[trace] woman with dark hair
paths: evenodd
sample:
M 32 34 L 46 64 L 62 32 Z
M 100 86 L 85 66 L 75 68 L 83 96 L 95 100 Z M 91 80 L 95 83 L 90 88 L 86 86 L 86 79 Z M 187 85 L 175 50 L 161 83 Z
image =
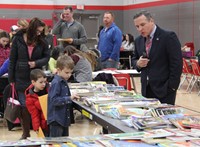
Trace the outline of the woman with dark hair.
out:
M 4 31 L 0 32 L 0 67 L 2 66 L 5 61 L 9 58 L 10 52 L 10 37 L 8 33 Z
M 83 82 L 92 81 L 92 68 L 90 63 L 87 59 L 83 52 L 82 52 L 74 47 L 70 45 L 66 47 L 65 46 L 63 53 L 68 55 L 69 56 L 73 59 L 75 65 L 74 67 L 73 74 L 73 78 L 74 76 L 75 81 L 79 82 Z
M 124 44 L 123 45 L 124 50 L 134 50 L 134 39 L 133 35 L 129 34 L 126 34 L 125 36 L 126 40 Z
M 15 84 L 15 86 L 18 96 L 18 98 L 22 107 L 19 115 L 20 121 L 22 127 L 23 133 L 20 139 L 25 139 L 30 136 L 30 121 L 31 123 L 30 115 L 26 107 L 25 102 L 25 95 L 24 93 L 26 89 L 31 84 L 30 77 L 30 71 L 36 68 L 42 69 L 43 66 L 47 65 L 50 57 L 50 52 L 48 48 L 48 45 L 45 39 L 44 31 L 45 23 L 38 18 L 33 18 L 30 22 L 28 27 L 26 28 L 28 29 L 22 29 L 18 31 L 13 39 L 10 56 L 9 72 L 8 77 L 10 85 L 11 84 Z
M 0 76 L 1 76 L 6 73 L 7 73 L 8 69 L 8 64 L 7 64 L 9 60 L 8 60 L 10 52 L 10 37 L 8 33 L 4 31 L 0 31 Z M 1 80 L 0 85 L 0 93 L 2 94 L 4 89 L 6 86 L 8 82 L 5 80 Z M 4 111 L 3 108 L 0 108 L 0 112 L 3 112 Z

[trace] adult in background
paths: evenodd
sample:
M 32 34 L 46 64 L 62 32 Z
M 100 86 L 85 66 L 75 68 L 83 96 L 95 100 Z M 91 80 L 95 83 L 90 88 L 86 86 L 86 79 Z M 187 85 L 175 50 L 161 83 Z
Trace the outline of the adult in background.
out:
M 25 104 L 25 95 L 24 93 L 26 89 L 31 84 L 30 75 L 31 70 L 32 70 L 36 68 L 42 69 L 42 66 L 47 65 L 50 57 L 50 53 L 48 47 L 48 45 L 45 39 L 44 31 L 45 23 L 38 18 L 33 18 L 30 22 L 28 28 L 19 30 L 14 37 L 11 49 L 10 58 L 9 70 L 8 75 L 9 83 L 14 83 L 18 96 L 18 98 L 22 107 L 21 106 L 20 117 L 19 115 L 21 125 L 22 127 L 23 133 L 20 139 L 25 139 L 30 136 L 30 121 L 31 121 L 29 112 L 28 111 Z
M 10 36 L 10 41 L 12 45 L 12 40 L 19 29 L 20 28 L 16 25 L 12 25 L 11 28 L 11 30 L 9 34 Z
M 101 31 L 104 27 L 103 25 L 100 25 L 97 33 L 97 42 L 99 42 L 100 33 Z
M 60 20 L 57 22 L 53 28 L 52 32 L 59 40 L 59 38 L 64 39 L 62 42 L 63 47 L 65 47 L 68 45 L 73 45 L 75 48 L 80 49 L 80 45 L 83 44 L 87 43 L 87 37 L 86 32 L 84 26 L 73 18 L 73 10 L 71 6 L 66 6 L 63 11 L 63 12 L 60 16 Z
M 45 39 L 47 40 L 48 44 L 48 46 L 51 52 L 52 52 L 52 51 L 54 48 L 54 41 L 53 43 L 54 38 L 52 34 L 51 33 L 51 28 L 50 27 L 52 26 L 47 26 L 46 24 L 45 29 L 45 35 L 46 35 Z
M 55 46 L 51 53 L 51 55 L 50 59 L 48 63 L 48 71 L 49 69 L 52 74 L 56 74 L 57 72 L 57 67 L 56 66 L 57 60 L 60 54 L 60 47 L 59 46 Z
M 133 51 L 134 49 L 134 39 L 133 35 L 129 34 L 127 34 L 125 35 L 126 41 L 125 40 L 124 45 L 122 46 L 125 51 Z
M 105 12 L 103 18 L 104 28 L 101 30 L 98 44 L 98 49 L 100 50 L 101 54 L 101 61 L 102 67 L 103 69 L 108 68 L 118 68 L 118 64 L 120 55 L 120 51 L 122 40 L 122 33 L 120 29 L 118 28 L 114 22 L 114 14 L 111 12 Z
M 175 104 L 176 92 L 180 82 L 180 78 L 182 71 L 182 61 L 181 46 L 176 34 L 174 32 L 161 29 L 158 25 L 155 24 L 154 20 L 151 15 L 148 11 L 142 11 L 138 13 L 132 18 L 137 29 L 140 34 L 140 36 L 135 39 L 135 50 L 133 54 L 132 62 L 134 68 L 141 72 L 142 94 L 144 97 L 151 98 L 155 98 L 159 99 L 161 103 Z
M 2 66 L 6 59 L 8 59 L 8 58 L 10 54 L 10 38 L 9 34 L 5 31 L 1 31 L 3 32 L 0 32 L 0 67 Z
M 73 75 L 74 81 L 79 82 L 85 82 L 92 81 L 92 68 L 90 63 L 84 55 L 85 54 L 81 51 L 72 46 L 69 46 L 65 47 L 65 48 L 63 53 L 69 56 L 73 59 L 74 63 L 74 67 L 72 75 Z
M 8 72 L 9 64 L 9 58 L 8 58 L 10 53 L 10 50 L 9 52 L 7 54 L 7 59 L 3 61 L 5 62 L 3 64 L 2 65 L 0 60 L 0 77 L 1 76 L 6 73 Z M 29 24 L 26 19 L 19 19 L 17 22 L 18 30 L 27 28 Z M 13 45 L 12 44 L 10 41 L 10 37 L 8 33 L 7 33 L 9 38 L 6 39 L 8 41 L 5 41 L 5 38 L 4 41 L 4 42 L 8 42 L 11 44 L 9 45 L 10 44 L 6 44 L 7 47 L 9 47 L 9 51 L 10 49 L 10 45 Z M 1 44 L 1 34 L 0 36 L 0 46 Z M 0 59 L 1 60 L 5 59 L 1 57 Z M 4 54 L 4 58 L 5 56 L 6 54 Z
M 1 31 L 3 32 L 0 32 L 0 76 L 1 76 L 7 72 L 8 71 L 7 64 L 4 64 L 5 61 L 7 61 L 10 53 L 10 38 L 9 34 L 5 31 Z M 8 83 L 7 80 L 5 80 L 1 79 L 0 82 L 0 93 L 2 94 L 4 89 Z M 0 106 L 0 112 L 3 112 L 4 111 L 2 106 L 1 108 Z
M 20 19 L 17 21 L 17 25 L 19 30 L 22 29 L 26 29 L 28 27 L 29 23 L 26 19 Z

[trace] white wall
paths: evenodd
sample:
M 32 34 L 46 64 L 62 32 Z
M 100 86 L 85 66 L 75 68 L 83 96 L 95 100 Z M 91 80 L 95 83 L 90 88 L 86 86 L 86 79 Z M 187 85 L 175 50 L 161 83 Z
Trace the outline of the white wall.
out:
M 112 6 L 119 6 L 126 5 L 137 4 L 149 2 L 160 1 L 162 0 L 33 0 L 10 0 L 12 1 L 4 0 L 0 0 L 0 4 L 25 4 L 42 5 L 74 5 L 78 4 L 91 5 L 95 5 Z
M 163 1 L 161 0 L 123 0 L 124 2 L 123 1 L 124 5 L 140 4 L 143 3 L 153 2 L 158 1 Z

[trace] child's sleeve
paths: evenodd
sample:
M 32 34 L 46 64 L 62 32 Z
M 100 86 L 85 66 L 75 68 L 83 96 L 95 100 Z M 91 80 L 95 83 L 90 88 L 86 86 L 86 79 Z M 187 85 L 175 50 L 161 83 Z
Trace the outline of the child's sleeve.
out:
M 30 99 L 32 98 L 26 98 L 26 106 L 31 116 L 32 122 L 33 130 L 36 131 L 39 129 L 40 123 L 40 110 L 38 110 L 35 104 L 37 103 L 32 100 Z
M 48 94 L 48 98 L 49 102 L 53 104 L 55 106 L 61 106 L 66 104 L 70 102 L 71 102 L 71 100 L 70 96 L 66 94 L 66 96 L 60 96 L 61 90 L 61 86 L 58 82 L 53 84 L 52 84 L 50 88 L 49 89 Z

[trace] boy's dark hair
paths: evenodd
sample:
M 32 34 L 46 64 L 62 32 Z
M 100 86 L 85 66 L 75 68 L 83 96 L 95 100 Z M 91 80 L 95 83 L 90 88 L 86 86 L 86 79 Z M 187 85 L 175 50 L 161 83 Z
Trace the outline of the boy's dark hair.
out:
M 40 69 L 33 69 L 30 74 L 30 79 L 34 81 L 38 81 L 37 80 L 42 77 L 46 78 L 46 76 L 44 72 Z
M 74 67 L 74 62 L 70 56 L 64 55 L 60 55 L 62 56 L 59 56 L 57 60 L 56 67 L 60 69 L 61 70 L 65 68 L 71 69 L 71 71 Z

